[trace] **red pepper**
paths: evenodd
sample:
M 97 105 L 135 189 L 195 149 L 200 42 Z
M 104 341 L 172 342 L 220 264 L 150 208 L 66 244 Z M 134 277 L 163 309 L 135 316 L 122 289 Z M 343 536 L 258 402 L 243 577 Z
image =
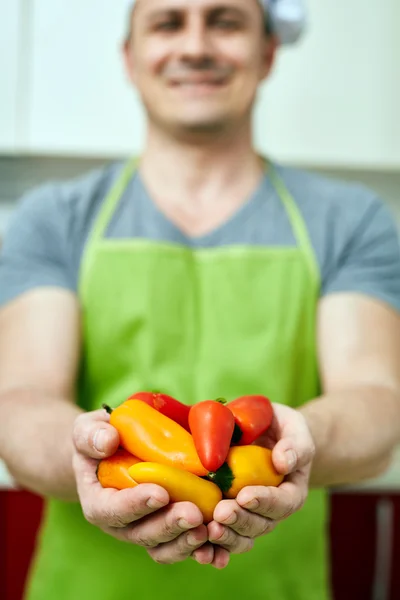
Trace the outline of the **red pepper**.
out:
M 157 411 L 171 419 L 188 431 L 190 431 L 188 418 L 191 407 L 181 403 L 179 401 L 168 395 L 156 392 L 139 392 L 133 395 L 127 400 L 134 400 L 132 399 L 140 400 L 157 410 Z
M 190 428 L 198 455 L 203 466 L 210 472 L 215 472 L 222 466 L 228 455 L 235 425 L 234 417 L 231 411 L 222 403 L 226 402 L 222 399 L 218 401 L 206 401 L 198 403 L 191 408 L 189 415 L 189 422 Z
M 258 395 L 252 396 L 244 396 L 228 403 L 227 408 L 233 413 L 236 425 L 232 443 L 235 445 L 250 445 L 271 426 L 273 415 L 273 409 L 270 400 L 264 396 Z

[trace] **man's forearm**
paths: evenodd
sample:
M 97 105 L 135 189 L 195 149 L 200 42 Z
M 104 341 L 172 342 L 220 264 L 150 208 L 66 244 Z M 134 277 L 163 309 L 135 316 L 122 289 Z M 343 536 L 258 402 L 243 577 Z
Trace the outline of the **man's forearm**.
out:
M 72 439 L 72 430 L 75 419 L 83 411 L 67 400 L 47 397 L 42 393 L 32 390 L 16 390 L 0 395 L 0 456 L 5 462 L 11 474 L 19 485 L 42 495 L 57 497 L 64 500 L 78 500 L 72 465 L 73 444 Z
M 400 396 L 390 389 L 368 386 L 351 390 L 332 393 L 312 401 L 300 409 L 308 423 L 317 448 L 311 478 L 311 486 L 317 487 L 350 483 L 378 476 L 388 467 L 394 447 L 400 442 Z

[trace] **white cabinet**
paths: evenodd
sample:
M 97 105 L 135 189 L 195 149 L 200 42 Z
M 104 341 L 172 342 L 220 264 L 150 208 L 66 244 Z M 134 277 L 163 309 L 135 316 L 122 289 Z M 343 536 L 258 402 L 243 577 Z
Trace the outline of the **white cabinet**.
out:
M 274 74 L 260 94 L 255 123 L 255 143 L 264 153 L 271 154 L 279 160 L 308 165 L 388 168 L 400 166 L 400 38 L 397 31 L 400 20 L 400 0 L 307 0 L 309 11 L 309 32 L 297 47 L 280 50 Z M 96 0 L 30 0 L 30 88 L 27 106 L 27 126 L 25 130 L 25 148 L 32 153 L 83 154 L 97 156 L 119 156 L 140 151 L 144 135 L 143 113 L 138 98 L 126 80 L 120 53 L 120 46 L 127 25 L 126 0 L 103 2 Z
M 37 153 L 84 154 L 95 156 L 111 156 L 135 152 L 140 148 L 143 135 L 143 118 L 139 102 L 127 81 L 124 72 L 120 49 L 127 26 L 126 0 L 114 0 L 110 2 L 99 2 L 95 0 L 31 0 L 31 26 L 32 44 L 31 67 L 31 86 L 27 138 L 28 151 Z
M 265 152 L 270 151 L 280 158 L 298 163 L 321 165 L 365 167 L 388 167 L 400 165 L 400 129 L 399 120 L 400 98 L 400 83 L 399 0 L 336 0 L 308 0 L 309 14 L 309 31 L 298 47 L 282 50 L 277 62 L 274 75 L 261 94 L 257 113 L 256 128 L 257 145 Z
M 21 20 L 20 4 L 19 0 L 0 0 L 0 152 L 7 154 L 15 152 L 17 143 L 17 120 L 18 98 L 18 88 L 20 73 L 20 46 L 22 29 Z

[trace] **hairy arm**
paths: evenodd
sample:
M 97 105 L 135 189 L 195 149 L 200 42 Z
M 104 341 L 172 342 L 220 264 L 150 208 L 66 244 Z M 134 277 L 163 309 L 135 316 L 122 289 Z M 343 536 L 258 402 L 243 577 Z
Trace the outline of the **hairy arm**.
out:
M 0 455 L 18 484 L 43 495 L 51 495 L 65 499 L 77 499 L 76 485 L 72 467 L 73 442 L 72 433 L 74 421 L 81 411 L 75 404 L 74 391 L 79 357 L 80 337 L 79 309 L 77 300 L 74 295 L 66 291 L 48 288 L 29 292 L 11 303 L 0 311 Z
M 306 419 L 314 439 L 316 450 L 311 477 L 311 486 L 326 486 L 350 483 L 378 476 L 388 467 L 394 447 L 400 442 L 400 316 L 384 304 L 358 294 L 333 294 L 324 298 L 320 304 L 318 323 L 319 358 L 324 395 L 304 406 L 301 410 Z

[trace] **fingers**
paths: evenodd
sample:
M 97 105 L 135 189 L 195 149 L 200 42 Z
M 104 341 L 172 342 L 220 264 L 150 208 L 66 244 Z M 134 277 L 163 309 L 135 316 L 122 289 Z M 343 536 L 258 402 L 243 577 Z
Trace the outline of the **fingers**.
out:
M 251 512 L 243 508 L 234 500 L 222 500 L 217 506 L 214 513 L 214 521 L 222 525 L 227 526 L 239 535 L 254 539 L 270 532 L 276 527 L 276 522 L 271 519 Z
M 117 430 L 109 424 L 109 416 L 105 410 L 99 410 L 79 415 L 75 421 L 73 432 L 73 439 L 75 446 L 78 451 L 86 456 L 96 459 L 101 459 L 114 454 L 119 445 L 119 436 Z
M 119 491 L 111 489 L 103 489 L 97 478 L 96 471 L 97 461 L 86 457 L 79 453 L 75 453 L 73 460 L 77 489 L 83 513 L 87 521 L 102 528 L 109 527 L 123 527 L 148 515 L 169 504 L 169 495 L 164 489 L 156 485 L 145 484 L 132 488 Z
M 296 469 L 305 468 L 310 468 L 315 454 L 315 445 L 313 440 L 305 418 L 301 413 L 289 407 L 278 405 L 274 405 L 280 428 L 279 440 L 273 448 L 273 461 L 275 466 L 280 473 L 285 474 L 293 473 Z
M 154 561 L 160 564 L 174 564 L 185 560 L 190 557 L 195 550 L 207 542 L 207 529 L 205 525 L 200 525 L 200 526 L 192 530 L 188 533 L 180 534 L 179 537 L 168 543 L 164 543 L 152 549 L 148 549 L 148 553 Z
M 197 528 L 202 525 L 203 519 L 201 512 L 195 505 L 189 502 L 182 502 L 169 505 L 155 514 L 115 533 L 119 538 L 134 544 L 149 548 L 154 548 L 160 544 L 164 544 L 172 541 L 179 537 L 182 533 Z M 191 551 L 198 546 L 197 545 L 191 546 Z
M 212 564 L 214 560 L 214 546 L 210 543 L 207 542 L 202 546 L 193 552 L 192 555 L 193 559 L 197 562 L 202 565 Z
M 290 476 L 288 480 L 276 488 L 259 486 L 249 487 L 242 489 L 238 495 L 236 501 L 243 508 L 255 514 L 274 520 L 280 520 L 285 519 L 299 510 L 303 505 L 307 496 L 307 477 L 301 472 L 296 472 Z
M 214 558 L 212 563 L 211 563 L 213 567 L 219 570 L 221 570 L 227 567 L 230 561 L 230 555 L 229 551 L 221 547 L 216 546 L 214 549 Z
M 242 554 L 251 550 L 254 545 L 254 540 L 238 534 L 229 527 L 226 527 L 214 521 L 208 525 L 208 533 L 209 541 L 220 546 L 232 554 Z

